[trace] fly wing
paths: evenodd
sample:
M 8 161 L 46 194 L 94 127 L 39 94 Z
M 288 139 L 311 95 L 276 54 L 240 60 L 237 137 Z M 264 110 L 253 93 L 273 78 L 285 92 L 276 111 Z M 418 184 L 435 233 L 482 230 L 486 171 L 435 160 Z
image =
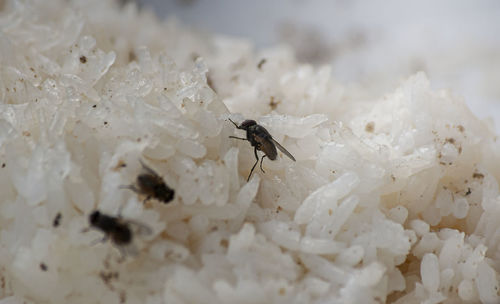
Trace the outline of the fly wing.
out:
M 144 170 L 151 175 L 158 177 L 160 176 L 152 169 L 148 166 L 140 159 L 139 160 L 139 161 L 141 164 Z
M 271 140 L 278 149 L 291 159 L 291 160 L 296 161 L 296 159 L 292 156 L 290 152 L 289 152 L 275 140 L 272 137 Z
M 261 151 L 263 151 L 269 159 L 274 160 L 276 159 L 277 155 L 277 151 L 275 146 L 272 141 L 267 140 L 263 140 L 261 143 Z
M 129 224 L 130 229 L 133 231 L 134 235 L 138 235 L 145 236 L 151 235 L 153 233 L 152 229 L 148 226 L 137 221 L 133 220 L 128 220 L 124 221 L 128 224 Z
M 261 136 L 255 136 L 254 134 L 254 139 L 256 142 L 260 144 L 260 146 L 259 150 L 260 150 L 265 153 L 268 158 L 272 160 L 275 160 L 277 156 L 277 151 L 275 146 L 271 140 L 269 140 L 273 138 L 269 135 L 265 137 Z
M 121 253 L 123 258 L 127 256 L 135 257 L 139 255 L 139 251 L 137 247 L 132 243 L 129 244 L 124 246 L 118 247 Z

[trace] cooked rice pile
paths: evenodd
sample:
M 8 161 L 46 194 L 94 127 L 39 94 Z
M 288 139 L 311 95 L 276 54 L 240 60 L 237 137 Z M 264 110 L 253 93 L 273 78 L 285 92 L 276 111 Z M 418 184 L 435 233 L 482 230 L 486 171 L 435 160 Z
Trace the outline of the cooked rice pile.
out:
M 343 86 L 332 78 L 329 68 L 299 65 L 286 47 L 255 52 L 247 41 L 202 35 L 180 28 L 173 22 L 161 23 L 148 12 L 102 0 L 56 1 L 26 1 L 5 1 L 0 20 L 0 267 L 0 303 L 379 303 L 416 303 L 499 302 L 500 243 L 500 205 L 498 181 L 500 177 L 500 147 L 492 128 L 472 115 L 461 99 L 449 92 L 431 90 L 425 74 L 416 74 L 384 97 L 371 97 L 360 88 Z M 81 233 L 89 225 L 88 216 L 94 208 L 148 225 L 154 234 L 134 237 L 138 254 L 121 259 L 120 252 L 111 242 L 94 244 L 103 234 L 98 231 Z M 245 118 L 256 119 L 297 158 L 295 163 L 280 154 L 277 161 L 264 160 L 265 175 L 257 169 L 248 184 L 246 178 L 255 159 L 249 142 L 228 139 L 228 135 L 245 135 L 228 121 L 228 117 L 240 122 Z M 144 197 L 119 187 L 132 184 L 141 171 L 140 158 L 157 171 L 176 192 L 175 200 L 166 205 L 155 200 L 143 203 Z M 60 225 L 52 223 L 59 212 Z

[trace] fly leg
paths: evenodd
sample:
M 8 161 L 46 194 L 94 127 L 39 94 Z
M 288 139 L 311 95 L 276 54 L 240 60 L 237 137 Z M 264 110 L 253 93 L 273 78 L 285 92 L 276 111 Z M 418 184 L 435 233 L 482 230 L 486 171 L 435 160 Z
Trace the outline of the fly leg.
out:
M 118 263 L 122 263 L 126 260 L 127 254 L 126 249 L 120 246 L 116 246 L 120 253 L 120 258 L 118 259 Z
M 93 240 L 90 244 L 90 246 L 93 246 L 98 244 L 99 243 L 103 243 L 107 241 L 108 240 L 108 236 L 107 234 L 102 237 L 103 238 L 99 238 L 95 240 Z M 82 228 L 81 233 L 86 233 L 90 231 L 92 229 L 89 227 L 87 227 L 83 229 Z
M 144 193 L 134 185 L 128 185 L 126 186 L 121 186 L 118 188 L 123 189 L 127 189 L 131 190 L 136 193 L 141 194 L 146 194 Z M 149 195 L 144 199 L 143 204 L 150 199 L 151 199 L 151 195 L 150 197 Z
M 254 150 L 254 154 L 256 158 L 256 161 L 252 168 L 250 173 L 247 179 L 247 183 L 248 182 L 252 174 L 255 167 L 259 161 L 259 158 L 257 154 L 257 147 L 255 147 Z
M 248 140 L 246 138 L 242 138 L 233 136 L 229 136 L 229 138 L 237 139 L 244 140 Z
M 149 195 L 143 200 L 143 204 L 144 204 L 152 198 L 151 195 Z
M 145 193 L 133 185 L 128 185 L 126 186 L 121 186 L 118 188 L 123 189 L 128 189 L 134 191 L 136 193 L 141 194 L 145 194 Z M 151 195 L 149 195 L 143 200 L 143 204 L 145 203 L 152 198 Z
M 136 185 L 125 185 L 123 186 L 119 186 L 119 189 L 128 189 L 140 194 L 142 192 L 136 187 L 134 186 Z
M 108 239 L 108 235 L 103 236 L 105 237 L 99 238 L 95 240 L 90 243 L 90 246 L 92 246 L 96 245 L 100 243 L 105 243 Z
M 263 159 L 268 155 L 263 155 L 261 158 L 260 164 L 260 168 L 263 173 L 265 173 L 265 172 L 262 167 L 262 165 Z
M 236 128 L 241 129 L 243 129 L 239 126 L 233 121 L 229 118 L 228 118 L 230 122 L 232 122 Z

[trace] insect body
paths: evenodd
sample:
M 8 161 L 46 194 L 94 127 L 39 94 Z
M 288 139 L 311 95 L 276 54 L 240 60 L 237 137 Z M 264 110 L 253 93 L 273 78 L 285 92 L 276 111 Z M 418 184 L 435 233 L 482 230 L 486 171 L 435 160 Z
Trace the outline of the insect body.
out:
M 104 214 L 97 210 L 95 210 L 89 215 L 89 220 L 91 227 L 98 229 L 105 233 L 106 235 L 103 241 L 107 240 L 109 238 L 117 245 L 127 245 L 131 243 L 132 239 L 132 232 L 128 224 L 118 217 L 109 216 Z
M 277 156 L 277 148 L 291 159 L 291 160 L 296 161 L 294 157 L 282 146 L 276 141 L 272 137 L 269 133 L 265 128 L 258 124 L 253 120 L 246 120 L 242 122 L 239 126 L 233 121 L 229 119 L 235 126 L 236 128 L 241 129 L 246 131 L 246 138 L 241 138 L 233 136 L 230 136 L 230 138 L 245 140 L 249 141 L 254 148 L 254 154 L 256 158 L 256 161 L 251 170 L 247 180 L 248 181 L 252 175 L 253 171 L 259 160 L 257 153 L 258 149 L 266 154 L 261 157 L 260 168 L 265 174 L 265 172 L 262 168 L 262 164 L 264 157 L 268 157 L 271 160 L 275 160 Z
M 140 223 L 130 220 L 125 220 L 119 216 L 117 217 L 104 214 L 97 210 L 94 210 L 89 216 L 89 222 L 91 227 L 102 231 L 105 235 L 102 239 L 98 240 L 103 242 L 111 238 L 112 243 L 118 247 L 124 256 L 127 251 L 130 253 L 134 253 L 135 249 L 132 245 L 133 238 L 135 234 L 140 234 L 144 235 L 153 233 L 150 228 Z M 124 249 L 128 246 L 128 250 Z
M 137 193 L 146 195 L 146 199 L 143 201 L 145 202 L 152 198 L 155 198 L 164 203 L 169 203 L 174 197 L 175 191 L 167 186 L 163 179 L 152 169 L 147 166 L 140 159 L 140 162 L 145 172 L 137 176 L 136 185 L 123 186 L 122 188 L 129 189 Z

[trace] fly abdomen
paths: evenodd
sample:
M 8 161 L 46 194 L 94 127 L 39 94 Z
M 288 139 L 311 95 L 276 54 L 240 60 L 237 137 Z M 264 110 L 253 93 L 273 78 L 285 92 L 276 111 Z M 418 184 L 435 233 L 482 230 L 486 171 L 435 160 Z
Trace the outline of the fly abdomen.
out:
M 119 225 L 114 228 L 114 232 L 111 235 L 113 242 L 117 245 L 126 245 L 132 242 L 132 233 L 130 229 L 130 228 L 125 225 Z

